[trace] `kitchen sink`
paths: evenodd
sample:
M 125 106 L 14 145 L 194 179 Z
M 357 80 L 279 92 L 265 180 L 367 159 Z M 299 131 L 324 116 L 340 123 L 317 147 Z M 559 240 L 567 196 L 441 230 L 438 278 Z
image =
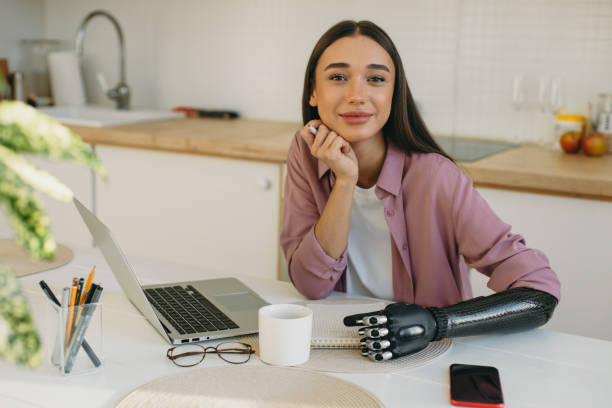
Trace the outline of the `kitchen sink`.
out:
M 40 108 L 37 110 L 54 118 L 63 124 L 92 127 L 105 127 L 135 123 L 147 122 L 161 120 L 184 117 L 184 113 L 178 113 L 167 111 L 141 110 L 120 110 L 92 105 L 85 106 L 61 106 Z
M 517 145 L 509 143 L 503 142 L 452 137 L 434 137 L 436 141 L 444 151 L 456 161 L 471 162 L 517 147 Z

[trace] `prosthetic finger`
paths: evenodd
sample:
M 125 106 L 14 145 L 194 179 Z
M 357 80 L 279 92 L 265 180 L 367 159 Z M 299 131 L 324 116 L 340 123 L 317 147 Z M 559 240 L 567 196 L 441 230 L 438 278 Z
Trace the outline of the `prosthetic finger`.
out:
M 370 359 L 377 362 L 392 359 L 394 356 L 392 352 L 390 351 L 367 351 L 367 353 L 362 352 L 362 355 L 366 356 Z
M 364 335 L 369 338 L 375 339 L 377 338 L 381 338 L 387 336 L 389 333 L 389 329 L 386 327 L 382 326 L 380 327 L 365 328 L 361 328 L 358 330 L 358 334 L 362 336 Z
M 362 325 L 367 326 L 375 326 L 382 325 L 386 323 L 387 323 L 388 319 L 386 315 L 369 315 L 362 318 Z
M 344 317 L 343 322 L 345 326 L 362 326 L 366 325 L 367 326 L 385 323 L 387 318 L 384 314 L 384 311 L 380 311 L 374 312 L 363 313 L 351 315 Z M 385 318 L 385 321 L 380 323 L 368 323 L 374 318 L 380 318 Z M 367 323 L 363 321 L 367 318 Z
M 360 341 L 361 345 L 366 348 L 373 351 L 378 351 L 386 349 L 390 347 L 391 343 L 389 339 L 373 339 L 365 338 Z

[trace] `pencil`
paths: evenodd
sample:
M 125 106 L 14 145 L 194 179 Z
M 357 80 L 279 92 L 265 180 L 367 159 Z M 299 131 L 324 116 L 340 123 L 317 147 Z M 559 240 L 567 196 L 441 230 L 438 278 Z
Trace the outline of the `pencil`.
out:
M 70 298 L 68 312 L 68 316 L 66 330 L 65 345 L 66 349 L 68 348 L 74 315 L 74 309 L 76 298 L 77 285 L 78 279 L 74 277 L 73 281 L 73 285 L 70 289 Z
M 95 272 L 95 270 L 96 266 L 94 265 L 88 277 L 86 282 L 84 291 L 82 292 L 79 304 L 81 305 L 84 304 L 87 294 L 89 291 L 91 287 Z
M 96 266 L 94 265 L 88 277 L 85 285 L 81 293 L 81 294 L 78 305 L 82 305 L 84 304 L 91 287 L 95 272 L 95 270 Z M 82 308 L 78 308 L 76 320 L 77 323 L 82 312 Z

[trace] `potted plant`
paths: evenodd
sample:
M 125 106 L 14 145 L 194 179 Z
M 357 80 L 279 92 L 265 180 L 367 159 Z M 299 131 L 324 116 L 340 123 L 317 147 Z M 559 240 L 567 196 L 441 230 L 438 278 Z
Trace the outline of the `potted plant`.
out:
M 20 153 L 45 156 L 49 158 L 74 161 L 92 169 L 102 177 L 106 179 L 106 172 L 93 151 L 77 135 L 61 124 L 26 104 L 14 101 L 1 101 L 0 106 L 0 208 L 4 211 L 15 234 L 16 241 L 35 259 L 53 259 L 57 246 L 51 233 L 49 221 L 35 190 L 43 192 L 59 200 L 71 201 L 73 197 L 71 190 L 51 175 L 33 166 Z M 0 358 L 25 366 L 36 367 L 41 363 L 41 342 L 30 314 L 27 302 L 21 291 L 17 280 L 9 268 L 0 264 Z M 0 90 L 5 85 L 0 77 Z

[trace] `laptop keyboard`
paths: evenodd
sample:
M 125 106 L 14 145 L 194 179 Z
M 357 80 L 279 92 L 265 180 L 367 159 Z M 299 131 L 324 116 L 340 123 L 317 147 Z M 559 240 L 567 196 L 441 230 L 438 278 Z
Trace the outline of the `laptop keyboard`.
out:
M 213 331 L 234 329 L 240 327 L 216 307 L 197 290 L 192 285 L 187 285 L 186 288 L 178 286 L 155 288 L 148 288 L 144 290 L 145 294 L 152 305 L 178 330 L 181 335 L 186 334 Z

